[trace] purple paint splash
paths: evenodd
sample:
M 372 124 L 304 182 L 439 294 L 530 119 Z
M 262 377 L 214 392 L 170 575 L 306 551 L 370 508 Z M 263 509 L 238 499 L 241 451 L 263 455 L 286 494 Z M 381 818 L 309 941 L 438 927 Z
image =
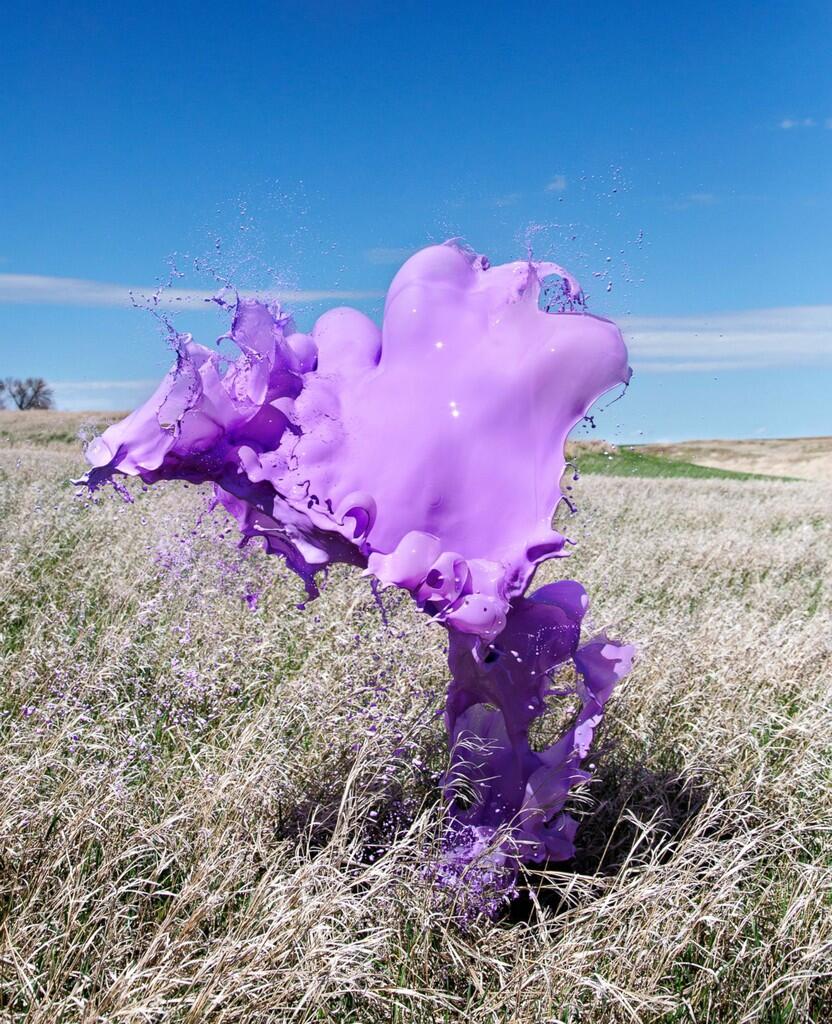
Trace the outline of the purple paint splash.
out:
M 315 573 L 335 561 L 360 566 L 376 585 L 404 587 L 424 611 L 448 630 L 451 680 L 445 712 L 453 762 L 444 783 L 451 814 L 450 858 L 461 864 L 472 862 L 510 825 L 510 840 L 501 840 L 489 856 L 496 870 L 513 871 L 519 863 L 571 857 L 577 822 L 564 809 L 571 789 L 590 775 L 581 769 L 612 688 L 629 671 L 634 649 L 602 636 L 579 643 L 588 598 L 580 584 L 566 579 L 526 595 L 539 563 L 565 554 L 566 538 L 554 529 L 567 434 L 600 395 L 630 378 L 626 349 L 615 324 L 585 312 L 579 285 L 556 264 L 527 261 L 494 266 L 452 242 L 419 251 L 401 267 L 387 294 L 382 329 L 354 308 L 336 308 L 320 316 L 310 334 L 299 333 L 279 306 L 239 298 L 227 336 L 241 352 L 232 362 L 174 331 L 176 362 L 150 400 L 87 447 L 88 485 L 93 489 L 123 473 L 148 482 L 170 479 L 213 483 L 216 499 L 235 517 L 244 538 L 261 538 L 269 552 L 282 555 L 315 597 Z M 528 732 L 558 691 L 552 673 L 571 662 L 580 707 L 570 728 L 549 748 L 533 751 Z M 538 307 L 544 278 L 560 278 L 556 312 Z

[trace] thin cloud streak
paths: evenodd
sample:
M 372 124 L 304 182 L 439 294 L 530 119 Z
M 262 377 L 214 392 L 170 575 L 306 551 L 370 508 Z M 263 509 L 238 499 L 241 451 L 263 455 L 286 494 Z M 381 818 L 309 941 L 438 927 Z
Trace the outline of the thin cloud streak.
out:
M 629 347 L 633 367 L 648 372 L 682 372 L 798 366 L 832 367 L 832 305 L 747 310 L 686 317 L 624 317 L 619 322 Z
M 0 304 L 51 305 L 122 308 L 145 303 L 158 292 L 155 286 L 132 286 L 81 279 L 36 275 L 0 274 Z M 277 288 L 257 292 L 241 290 L 240 295 L 246 297 L 259 297 L 289 303 L 301 303 L 331 301 L 350 301 L 379 298 L 384 293 L 368 290 L 289 290 Z M 204 308 L 220 291 L 193 289 L 178 291 L 172 288 L 161 291 L 156 307 L 165 309 Z
M 161 381 L 156 379 L 65 381 L 51 381 L 50 385 L 54 392 L 58 408 L 67 411 L 126 411 L 137 406 L 151 395 Z
M 59 381 L 53 382 L 50 386 L 59 394 L 68 394 L 81 391 L 105 391 L 120 390 L 129 391 L 153 389 L 160 383 L 159 379 L 146 378 L 142 379 Z
M 782 130 L 788 131 L 793 129 L 806 128 L 815 128 L 817 123 L 813 117 L 805 117 L 803 118 L 784 118 L 779 122 L 778 127 Z
M 814 367 L 832 369 L 832 305 L 769 308 L 682 317 L 625 317 L 618 320 L 630 351 L 630 359 L 637 373 L 665 373 L 720 372 L 792 367 Z M 60 407 L 69 410 L 108 410 L 129 408 L 148 397 L 159 383 L 157 377 L 127 380 L 51 381 Z
M 561 174 L 557 174 L 554 178 L 549 181 L 543 191 L 550 192 L 562 192 L 566 190 L 568 185 L 568 181 L 565 175 Z

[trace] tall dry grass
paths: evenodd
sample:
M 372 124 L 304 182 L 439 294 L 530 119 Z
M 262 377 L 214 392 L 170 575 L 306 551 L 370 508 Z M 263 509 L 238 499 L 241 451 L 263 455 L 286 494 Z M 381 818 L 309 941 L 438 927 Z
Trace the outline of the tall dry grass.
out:
M 505 1022 L 822 1022 L 832 1017 L 832 710 L 830 706 L 830 491 L 817 484 L 585 478 L 579 486 L 580 516 L 569 525 L 581 545 L 571 560 L 552 565 L 589 585 L 594 622 L 640 644 L 639 665 L 610 704 L 593 784 L 579 805 L 584 818 L 576 862 L 528 874 L 522 895 L 500 920 L 457 928 L 453 907 L 437 898 L 426 871 L 442 828 L 435 780 L 446 759 L 438 718 L 445 678 L 443 636 L 401 600 L 388 596 L 386 627 L 364 581 L 349 572 L 334 573 L 320 600 L 299 611 L 300 586 L 276 559 L 240 555 L 216 515 L 192 529 L 203 499 L 194 489 L 172 488 L 90 508 L 72 497 L 78 459 L 65 450 L 21 444 L 0 454 L 0 638 L 2 685 L 0 792 L 0 1019 L 17 1022 Z

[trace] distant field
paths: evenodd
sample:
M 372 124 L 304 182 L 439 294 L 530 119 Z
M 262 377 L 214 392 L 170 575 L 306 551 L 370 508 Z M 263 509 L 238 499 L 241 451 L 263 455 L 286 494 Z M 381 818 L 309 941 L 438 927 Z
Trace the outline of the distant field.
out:
M 705 466 L 768 476 L 778 476 L 832 482 L 832 436 L 824 437 L 776 439 L 688 441 L 676 444 L 644 446 L 644 453 Z
M 573 454 L 573 463 L 581 474 L 619 476 L 671 478 L 757 480 L 770 478 L 763 475 L 701 465 L 677 458 L 670 458 L 659 450 L 647 451 L 627 446 L 603 446 L 599 449 L 579 450 Z
M 32 445 L 39 446 L 79 446 L 79 432 L 88 428 L 100 433 L 110 424 L 123 417 L 126 413 L 104 413 L 100 412 L 82 413 L 54 411 L 28 411 L 24 413 L 0 409 L 0 446 L 13 447 Z
M 74 435 L 83 416 L 0 414 L 0 1020 L 14 1024 L 322 1024 L 827 1024 L 832 1011 L 832 485 L 695 475 L 684 459 L 578 448 L 577 516 L 561 520 L 576 553 L 543 567 L 537 582 L 568 575 L 584 581 L 592 597 L 590 629 L 633 640 L 641 651 L 634 671 L 611 701 L 596 754 L 597 776 L 575 805 L 582 822 L 576 860 L 527 873 L 521 898 L 498 920 L 458 928 L 455 908 L 438 902 L 425 867 L 436 856 L 442 824 L 436 777 L 447 765 L 440 711 L 447 673 L 442 633 L 396 594 L 387 594 L 388 627 L 358 573 L 336 570 L 317 601 L 300 610 L 301 586 L 277 559 L 237 548 L 235 531 L 217 513 L 203 517 L 205 492 L 193 487 L 134 488 L 135 504 L 106 496 L 97 507 L 77 499 L 68 481 L 83 469 Z M 632 473 L 607 475 L 610 462 Z
M 832 483 L 832 437 L 782 439 L 690 441 L 672 444 L 614 445 L 601 442 L 572 442 L 569 447 L 569 454 L 581 473 L 620 476 L 655 477 L 681 477 L 705 479 L 801 479 Z

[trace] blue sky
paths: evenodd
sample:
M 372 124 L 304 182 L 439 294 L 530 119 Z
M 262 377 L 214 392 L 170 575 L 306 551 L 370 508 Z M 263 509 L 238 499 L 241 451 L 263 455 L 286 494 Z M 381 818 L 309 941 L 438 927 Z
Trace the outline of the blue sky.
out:
M 0 168 L 0 375 L 45 375 L 65 408 L 127 408 L 144 396 L 169 361 L 159 326 L 150 314 L 130 308 L 127 289 L 147 290 L 168 276 L 171 262 L 183 273 L 169 294 L 195 296 L 229 275 L 240 287 L 290 292 L 302 326 L 344 297 L 374 315 L 399 260 L 419 246 L 458 234 L 495 260 L 523 257 L 527 248 L 571 267 L 590 294 L 590 309 L 622 320 L 636 373 L 628 395 L 600 418 L 599 429 L 614 440 L 831 434 L 832 334 L 832 7 L 827 3 L 562 4 L 321 2 L 89 4 L 11 2 L 4 18 L 0 68 L 0 106 L 4 127 Z M 208 341 L 223 329 L 219 320 L 192 300 L 177 315 L 177 325 Z

